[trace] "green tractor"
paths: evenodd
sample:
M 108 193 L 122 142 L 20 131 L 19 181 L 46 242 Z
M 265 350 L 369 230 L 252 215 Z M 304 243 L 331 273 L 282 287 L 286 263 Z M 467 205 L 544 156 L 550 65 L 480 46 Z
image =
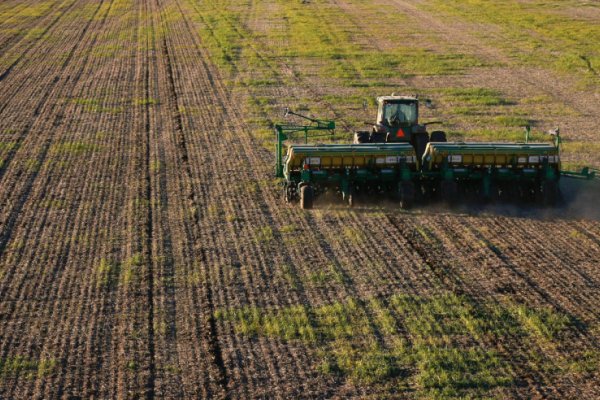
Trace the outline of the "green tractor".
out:
M 446 134 L 442 131 L 432 131 L 430 135 L 427 130 L 428 125 L 440 123 L 436 121 L 421 124 L 419 121 L 419 101 L 417 96 L 393 96 L 381 96 L 377 98 L 378 109 L 376 122 L 373 126 L 371 131 L 358 131 L 354 133 L 354 144 L 373 143 L 410 143 L 415 150 L 417 157 L 421 158 L 429 141 L 438 142 L 446 142 Z M 425 105 L 431 108 L 431 102 L 426 99 Z
M 284 179 L 284 198 L 286 202 L 298 201 L 303 209 L 312 208 L 314 198 L 325 192 L 338 194 L 352 207 L 358 193 L 374 196 L 386 195 L 396 200 L 401 208 L 407 209 L 415 204 L 437 199 L 452 204 L 463 198 L 475 196 L 487 201 L 495 199 L 530 199 L 542 205 L 554 205 L 559 200 L 559 176 L 593 179 L 596 173 L 586 168 L 580 172 L 562 171 L 560 163 L 560 136 L 558 130 L 552 132 L 554 143 L 529 143 L 529 127 L 527 127 L 525 141 L 521 143 L 475 142 L 447 142 L 444 131 L 427 132 L 427 126 L 438 122 L 419 123 L 419 101 L 417 96 L 378 96 L 377 120 L 370 131 L 356 131 L 352 144 L 308 144 L 308 138 L 334 134 L 335 121 L 321 120 L 286 111 L 286 115 L 294 115 L 309 121 L 306 125 L 276 125 L 277 150 L 276 157 L 276 176 Z M 294 134 L 303 134 L 305 144 L 290 144 L 284 156 L 284 141 L 293 138 Z

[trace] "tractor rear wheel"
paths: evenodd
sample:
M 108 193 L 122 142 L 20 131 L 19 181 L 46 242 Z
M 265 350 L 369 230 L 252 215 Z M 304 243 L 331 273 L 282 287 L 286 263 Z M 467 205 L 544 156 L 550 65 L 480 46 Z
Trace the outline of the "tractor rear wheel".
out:
M 400 182 L 398 190 L 398 197 L 400 208 L 405 210 L 409 209 L 413 206 L 415 197 L 415 188 L 413 182 Z
M 371 132 L 370 137 L 370 142 L 373 143 L 385 143 L 386 141 L 387 134 L 384 132 Z
M 420 133 L 416 133 L 413 137 L 413 143 L 412 143 L 416 153 L 418 161 L 419 160 L 421 160 L 426 148 L 427 144 L 429 141 L 429 135 L 425 132 L 418 132 Z
M 447 142 L 446 133 L 443 131 L 433 131 L 430 135 L 430 142 Z
M 369 136 L 370 132 L 366 131 L 356 131 L 354 134 L 354 138 L 353 143 L 356 144 L 369 143 L 370 139 Z
M 313 206 L 314 190 L 310 185 L 306 185 L 301 187 L 300 192 L 300 205 L 301 209 L 312 209 Z

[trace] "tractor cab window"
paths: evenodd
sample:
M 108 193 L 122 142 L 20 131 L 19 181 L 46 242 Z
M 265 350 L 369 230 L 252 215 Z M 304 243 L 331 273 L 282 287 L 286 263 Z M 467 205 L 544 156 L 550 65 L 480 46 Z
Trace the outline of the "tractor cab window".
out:
M 389 125 L 395 125 L 405 123 L 413 124 L 417 122 L 417 110 L 416 103 L 389 102 L 385 104 L 384 109 L 383 116 L 383 120 Z

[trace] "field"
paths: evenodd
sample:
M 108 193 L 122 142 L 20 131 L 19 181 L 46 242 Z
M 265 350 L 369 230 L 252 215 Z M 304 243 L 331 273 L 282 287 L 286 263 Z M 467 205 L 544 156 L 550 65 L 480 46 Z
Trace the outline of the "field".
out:
M 600 5 L 574 0 L 373 0 L 7 0 L 0 3 L 0 398 L 557 398 L 600 399 L 600 190 L 564 185 L 566 205 L 554 210 L 508 205 L 454 209 L 428 205 L 407 213 L 384 201 L 363 201 L 350 210 L 339 203 L 322 201 L 310 212 L 283 203 L 274 171 L 273 124 L 283 119 L 283 107 L 336 120 L 339 126 L 334 141 L 350 141 L 349 132 L 374 118 L 374 96 L 396 92 L 431 98 L 437 107 L 425 111 L 424 120 L 441 119 L 452 140 L 521 140 L 523 124 L 532 124 L 536 140 L 548 140 L 541 132 L 559 126 L 564 138 L 565 167 L 600 166 Z

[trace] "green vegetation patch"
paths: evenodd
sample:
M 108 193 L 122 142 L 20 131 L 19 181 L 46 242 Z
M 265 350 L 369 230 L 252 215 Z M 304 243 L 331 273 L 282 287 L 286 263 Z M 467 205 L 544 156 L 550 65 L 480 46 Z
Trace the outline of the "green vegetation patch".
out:
M 140 253 L 135 253 L 121 265 L 120 269 L 123 283 L 127 285 L 139 283 L 143 277 L 142 274 L 144 273 L 143 269 L 145 262 L 143 255 Z
M 110 101 L 97 98 L 74 98 L 69 100 L 71 103 L 82 107 L 85 112 L 94 113 L 109 113 L 116 114 L 120 113 L 124 111 L 124 107 L 117 105 L 112 105 L 106 104 Z
M 12 10 L 4 11 L 1 15 L 5 21 L 4 17 L 5 18 L 16 18 L 15 25 L 20 24 L 19 20 L 38 18 L 48 13 L 52 7 L 55 7 L 56 5 L 54 1 L 43 1 L 30 4 L 24 8 L 14 7 Z
M 0 154 L 4 153 L 8 153 L 17 148 L 18 146 L 18 142 L 14 141 L 0 141 Z
M 444 100 L 449 102 L 472 106 L 496 106 L 512 104 L 498 91 L 487 88 L 477 87 L 475 88 L 451 88 L 441 89 L 439 92 Z
M 564 1 L 525 1 L 511 0 L 502 2 L 485 0 L 436 0 L 424 6 L 437 14 L 443 13 L 447 15 L 458 16 L 468 21 L 479 24 L 486 23 L 492 26 L 491 33 L 498 29 L 501 33 L 497 35 L 484 35 L 491 44 L 503 50 L 524 64 L 531 64 L 548 67 L 580 77 L 585 81 L 599 83 L 600 79 L 600 25 L 564 12 L 568 9 Z M 582 6 L 572 2 L 572 8 Z
M 324 373 L 334 374 L 360 384 L 393 384 L 399 388 L 412 387 L 421 396 L 437 398 L 454 398 L 495 396 L 504 387 L 512 385 L 519 376 L 513 361 L 514 352 L 534 363 L 541 363 L 538 368 L 563 373 L 567 371 L 588 371 L 597 365 L 597 352 L 590 348 L 586 355 L 566 363 L 564 355 L 555 360 L 548 356 L 540 356 L 550 344 L 555 352 L 562 344 L 561 339 L 575 326 L 573 318 L 550 308 L 537 309 L 511 303 L 502 304 L 488 300 L 480 301 L 451 293 L 428 297 L 397 295 L 386 298 L 355 299 L 312 307 L 299 305 L 276 309 L 264 309 L 253 307 L 217 311 L 214 317 L 232 323 L 236 332 L 250 336 L 264 336 L 286 341 L 299 341 L 314 349 L 321 361 L 317 368 Z M 533 349 L 525 354 L 520 346 L 523 340 Z M 499 342 L 505 343 L 502 350 L 495 345 Z
M 242 46 L 249 33 L 244 30 L 244 26 L 241 22 L 241 11 L 230 4 L 211 4 L 204 3 L 201 7 L 193 7 L 197 13 L 193 16 L 200 23 L 201 29 L 200 33 L 204 43 L 210 51 L 212 56 L 211 61 L 215 62 L 219 67 L 231 73 L 236 69 L 236 64 L 239 59 Z M 215 3 L 230 3 L 225 1 Z
M 509 310 L 514 317 L 518 319 L 521 324 L 529 331 L 546 339 L 555 339 L 560 334 L 566 330 L 569 326 L 573 325 L 575 321 L 567 315 L 554 312 L 551 308 L 545 308 L 534 310 L 521 305 L 517 305 L 510 308 Z
M 140 283 L 144 277 L 145 272 L 144 268 L 147 262 L 141 253 L 136 253 L 123 261 L 118 261 L 102 258 L 96 266 L 95 269 L 97 288 L 115 289 L 120 285 L 135 285 Z
M 61 142 L 52 144 L 50 148 L 50 152 L 56 154 L 61 154 L 78 156 L 81 155 L 100 150 L 100 146 L 92 143 L 88 143 L 84 141 L 63 141 Z
M 118 263 L 112 262 L 104 258 L 100 262 L 96 269 L 97 277 L 97 285 L 100 287 L 113 287 L 117 285 L 120 273 L 121 267 Z
M 273 92 L 280 93 L 278 87 L 296 87 L 302 82 L 313 81 L 312 85 L 341 86 L 348 88 L 340 98 L 372 89 L 355 104 L 336 102 L 335 109 L 359 106 L 365 97 L 371 98 L 373 87 L 393 87 L 406 76 L 445 75 L 459 74 L 470 68 L 482 65 L 482 61 L 472 56 L 450 52 L 442 52 L 425 48 L 413 39 L 416 24 L 399 10 L 392 7 L 382 14 L 380 5 L 363 2 L 356 5 L 366 15 L 377 16 L 378 24 L 369 24 L 367 29 L 357 25 L 353 14 L 338 5 L 320 1 L 302 2 L 275 0 L 265 3 L 242 3 L 225 0 L 198 3 L 187 0 L 186 5 L 199 28 L 203 43 L 210 53 L 211 59 L 243 96 L 247 111 L 246 121 L 252 124 L 254 136 L 269 150 L 273 139 L 271 123 L 285 105 L 302 112 L 302 104 L 310 104 L 310 114 L 323 116 L 331 113 L 332 105 L 316 104 L 313 97 L 306 99 L 297 97 L 298 91 L 290 91 L 294 96 L 274 99 Z M 398 36 L 404 38 L 385 50 L 377 42 L 392 24 Z M 257 24 L 252 14 L 266 14 L 260 19 L 264 23 Z M 351 117 L 353 124 L 361 124 L 358 119 Z M 322 138 L 323 141 L 334 141 L 334 138 Z M 342 140 L 348 141 L 347 134 Z
M 140 99 L 135 99 L 133 100 L 133 104 L 139 106 L 144 106 L 157 105 L 159 104 L 158 100 L 157 100 L 153 98 L 138 98 Z
M 16 357 L 0 358 L 0 379 L 5 378 L 18 376 L 18 375 L 30 378 L 42 377 L 51 374 L 57 365 L 57 360 L 53 359 L 41 359 L 37 360 L 28 358 L 21 356 L 14 356 Z

